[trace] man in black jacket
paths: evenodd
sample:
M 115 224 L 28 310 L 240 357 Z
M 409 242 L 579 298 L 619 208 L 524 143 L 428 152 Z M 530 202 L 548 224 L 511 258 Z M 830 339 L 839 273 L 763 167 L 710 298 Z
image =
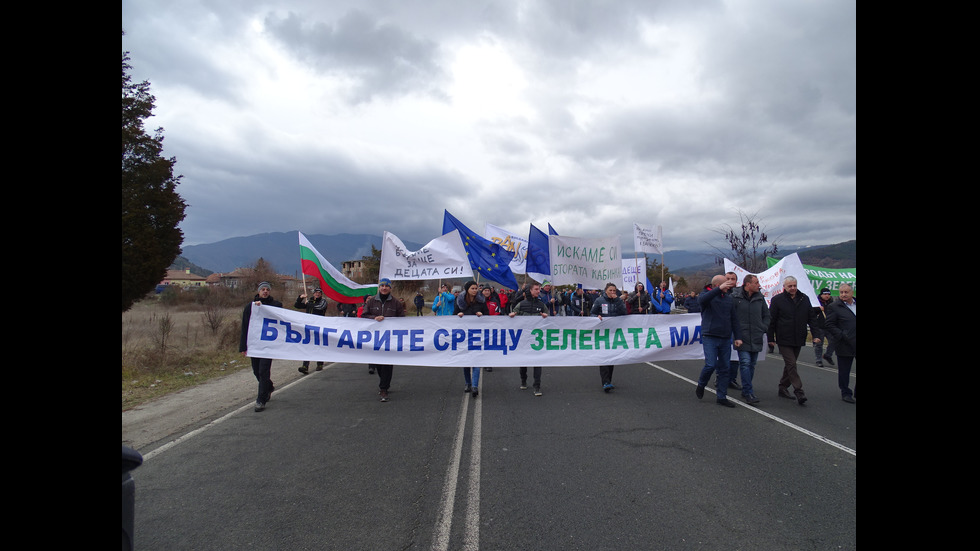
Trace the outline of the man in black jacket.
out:
M 301 309 L 305 309 L 306 313 L 316 315 L 325 316 L 328 306 L 327 298 L 323 297 L 321 288 L 318 287 L 314 289 L 312 300 L 308 298 L 305 293 L 299 295 L 294 305 L 294 308 Z M 308 374 L 309 361 L 304 361 L 302 365 L 297 370 L 305 375 Z M 317 361 L 316 371 L 322 371 L 324 362 L 323 361 Z
M 625 304 L 619 296 L 618 289 L 614 283 L 608 282 L 605 287 L 604 294 L 598 297 L 593 304 L 591 310 L 591 316 L 598 317 L 600 321 L 605 317 L 611 317 L 628 315 Z M 603 390 L 607 394 L 616 387 L 612 384 L 612 377 L 614 369 L 614 365 L 599 365 L 599 372 Z
M 370 318 L 380 322 L 387 317 L 405 317 L 405 311 L 404 304 L 391 295 L 391 281 L 387 278 L 382 278 L 379 283 L 379 293 L 366 301 L 360 318 Z M 379 393 L 381 397 L 380 402 L 388 402 L 388 394 L 393 372 L 393 365 L 379 364 L 369 364 L 369 370 L 377 370 L 379 377 Z
M 770 300 L 770 324 L 768 332 L 769 342 L 779 345 L 779 352 L 784 360 L 784 370 L 778 385 L 778 396 L 792 400 L 794 396 L 789 394 L 788 387 L 793 385 L 795 398 L 801 406 L 807 401 L 802 386 L 802 382 L 797 370 L 797 359 L 806 341 L 808 326 L 814 344 L 819 343 L 823 335 L 817 324 L 817 320 L 808 296 L 798 290 L 796 277 L 788 276 L 783 281 L 783 292 L 776 295 Z
M 849 378 L 853 361 L 856 356 L 856 301 L 853 297 L 853 291 L 851 286 L 845 283 L 840 286 L 838 300 L 832 302 L 826 309 L 827 318 L 825 323 L 826 331 L 833 336 L 836 344 L 836 353 L 838 360 L 838 379 L 843 401 L 855 404 L 856 384 L 853 394 L 849 386 Z
M 255 408 L 256 412 L 263 411 L 271 397 L 274 387 L 271 378 L 271 371 L 272 359 L 251 357 L 251 361 L 253 372 L 258 382 L 258 393 Z M 252 305 L 264 305 L 278 307 L 283 307 L 282 303 L 274 299 L 271 295 L 271 288 L 268 282 L 260 282 L 255 297 L 245 305 L 243 313 L 240 340 L 240 351 L 243 356 L 247 356 L 247 337 Z
M 535 283 L 528 288 L 525 298 L 516 304 L 509 315 L 512 319 L 515 315 L 527 316 L 525 315 L 540 315 L 542 319 L 547 318 L 549 309 L 547 304 L 540 299 L 541 286 Z M 541 366 L 535 366 L 532 371 L 533 375 L 534 396 L 541 396 Z M 519 369 L 521 381 L 520 389 L 527 389 L 527 367 L 522 366 Z

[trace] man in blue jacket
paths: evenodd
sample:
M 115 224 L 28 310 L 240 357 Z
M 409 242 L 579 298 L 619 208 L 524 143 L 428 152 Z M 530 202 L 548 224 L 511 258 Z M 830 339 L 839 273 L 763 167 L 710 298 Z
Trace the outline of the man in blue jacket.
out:
M 701 372 L 695 394 L 700 400 L 704 394 L 704 389 L 710 379 L 713 372 L 717 371 L 717 404 L 729 407 L 736 406 L 726 398 L 730 373 L 729 363 L 732 353 L 733 337 L 735 347 L 742 346 L 741 328 L 736 315 L 733 301 L 728 292 L 734 285 L 723 275 L 715 275 L 712 280 L 712 290 L 702 294 L 698 299 L 701 309 L 701 319 L 702 343 L 705 359 L 705 365 Z

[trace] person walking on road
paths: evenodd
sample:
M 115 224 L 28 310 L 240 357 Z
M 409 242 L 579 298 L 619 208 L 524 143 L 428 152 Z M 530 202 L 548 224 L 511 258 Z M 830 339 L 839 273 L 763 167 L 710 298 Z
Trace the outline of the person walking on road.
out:
M 742 286 L 735 288 L 732 292 L 732 296 L 736 317 L 741 328 L 742 344 L 736 347 L 739 360 L 739 367 L 742 381 L 741 388 L 743 399 L 750 404 L 756 404 L 760 400 L 754 395 L 752 383 L 759 353 L 763 350 L 764 337 L 767 333 L 770 320 L 770 314 L 765 298 L 760 291 L 761 287 L 757 276 L 749 274 L 744 277 Z
M 479 317 L 489 314 L 485 299 L 476 282 L 471 280 L 465 283 L 463 292 L 455 299 L 454 314 L 461 318 L 465 315 L 475 315 Z M 464 392 L 471 393 L 471 398 L 476 398 L 479 394 L 480 367 L 462 367 L 465 385 Z
M 251 363 L 253 372 L 258 382 L 258 392 L 254 410 L 259 413 L 264 410 L 274 390 L 271 374 L 272 359 L 266 358 L 251 357 Z M 247 338 L 251 312 L 253 304 L 270 306 L 282 308 L 282 303 L 271 296 L 271 288 L 268 282 L 263 281 L 259 284 L 255 297 L 245 305 L 242 316 L 242 320 L 239 350 L 243 356 L 248 356 L 247 343 Z
M 391 281 L 387 278 L 382 278 L 379 282 L 379 293 L 365 302 L 363 311 L 360 317 L 365 318 L 372 318 L 379 322 L 389 317 L 405 317 L 405 311 L 404 304 L 391 295 Z M 380 401 L 386 403 L 389 399 L 388 394 L 393 373 L 393 365 L 381 364 L 369 364 L 369 370 L 376 370 L 379 376 L 379 387 Z
M 512 318 L 517 315 L 524 316 L 540 315 L 542 319 L 548 318 L 548 305 L 540 299 L 541 286 L 534 282 L 529 289 L 526 298 L 518 303 L 509 315 Z M 541 385 L 541 366 L 536 366 L 532 369 L 534 396 L 542 396 Z M 520 389 L 527 389 L 527 367 L 522 365 L 519 369 L 521 381 Z
M 604 294 L 598 297 L 594 302 L 591 309 L 591 316 L 598 317 L 600 321 L 605 317 L 611 317 L 627 315 L 627 311 L 626 306 L 619 294 L 616 284 L 609 281 L 605 287 Z M 608 393 L 615 388 L 612 382 L 612 377 L 614 369 L 614 365 L 600 365 L 599 370 L 603 391 Z
M 827 310 L 833 301 L 830 289 L 824 287 L 818 296 L 818 305 L 814 307 L 814 311 L 817 317 L 817 324 L 824 332 L 824 341 L 814 344 L 815 363 L 819 367 L 823 367 L 823 361 L 827 361 L 829 365 L 833 366 L 834 362 L 832 357 L 834 353 L 834 340 L 830 334 L 825 330 L 825 325 L 827 314 Z M 826 349 L 823 347 L 826 343 Z
M 789 399 L 796 399 L 801 407 L 807 400 L 797 368 L 797 362 L 801 349 L 805 345 L 808 326 L 814 343 L 819 343 L 823 335 L 817 324 L 817 320 L 808 296 L 804 293 L 799 291 L 796 278 L 788 275 L 783 281 L 783 291 L 772 298 L 770 302 L 770 324 L 768 332 L 769 341 L 776 344 L 784 361 L 783 373 L 778 385 L 778 396 Z M 790 396 L 788 389 L 791 385 L 794 389 L 794 394 Z
M 318 287 L 314 289 L 312 300 L 308 298 L 305 292 L 297 297 L 294 308 L 303 309 L 309 314 L 325 316 L 327 311 L 328 305 L 327 299 L 323 296 L 321 288 Z M 310 361 L 303 361 L 302 366 L 297 370 L 305 375 L 309 372 Z M 322 361 L 317 361 L 316 366 L 316 371 L 322 371 L 324 362 Z
M 856 300 L 853 296 L 853 288 L 848 284 L 844 283 L 839 288 L 839 297 L 827 307 L 826 331 L 833 336 L 836 347 L 835 351 L 838 359 L 838 381 L 843 401 L 855 404 L 856 384 L 853 393 L 849 387 L 849 378 L 853 362 L 856 356 Z
M 734 303 L 729 292 L 733 287 L 731 281 L 726 279 L 724 275 L 715 275 L 712 280 L 713 289 L 699 296 L 699 302 L 701 309 L 702 345 L 706 364 L 702 369 L 696 389 L 696 395 L 700 400 L 703 396 L 705 387 L 710 380 L 712 373 L 717 372 L 716 403 L 728 407 L 735 407 L 735 404 L 727 399 L 727 393 L 730 374 L 730 360 L 732 353 L 732 344 L 736 347 L 742 346 L 742 338 L 741 327 L 735 314 Z

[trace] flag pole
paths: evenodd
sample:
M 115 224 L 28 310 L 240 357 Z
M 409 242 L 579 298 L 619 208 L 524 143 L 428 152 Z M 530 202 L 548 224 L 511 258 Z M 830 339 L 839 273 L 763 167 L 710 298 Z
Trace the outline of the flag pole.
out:
M 640 273 L 638 265 L 638 252 L 634 250 L 634 262 L 637 275 L 637 283 L 642 282 L 639 277 Z M 646 263 L 646 253 L 644 253 L 645 259 L 645 265 Z M 634 285 L 634 290 L 636 289 L 636 285 Z M 643 274 L 645 275 L 645 268 Z M 644 276 L 644 281 L 646 278 Z M 638 304 L 640 303 L 638 299 Z M 649 290 L 646 291 L 649 292 Z

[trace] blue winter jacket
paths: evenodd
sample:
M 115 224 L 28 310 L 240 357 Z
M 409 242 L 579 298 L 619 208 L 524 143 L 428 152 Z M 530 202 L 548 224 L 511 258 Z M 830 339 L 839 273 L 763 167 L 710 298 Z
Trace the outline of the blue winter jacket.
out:
M 733 300 L 729 294 L 723 292 L 719 286 L 698 296 L 698 301 L 701 306 L 701 329 L 702 335 L 720 338 L 730 338 L 734 335 L 734 340 L 742 340 L 741 328 L 736 315 Z
M 449 292 L 444 292 L 436 295 L 433 301 L 432 309 L 436 315 L 453 315 L 454 309 L 455 296 Z

